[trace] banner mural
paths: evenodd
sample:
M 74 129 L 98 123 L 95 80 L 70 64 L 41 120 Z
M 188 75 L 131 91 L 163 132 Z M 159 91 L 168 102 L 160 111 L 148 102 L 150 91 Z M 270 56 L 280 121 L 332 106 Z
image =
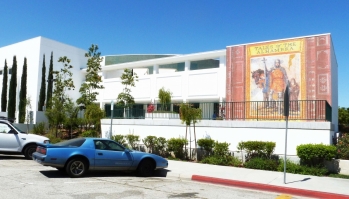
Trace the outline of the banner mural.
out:
M 245 81 L 246 88 L 245 97 L 246 101 L 259 101 L 252 106 L 247 107 L 246 118 L 255 117 L 257 113 L 261 118 L 263 115 L 270 116 L 283 114 L 283 105 L 284 91 L 287 84 L 289 84 L 290 92 L 290 113 L 294 116 L 300 116 L 303 111 L 296 100 L 301 100 L 306 99 L 305 70 L 305 64 L 304 39 L 293 39 L 291 40 L 254 44 L 246 46 L 246 83 Z

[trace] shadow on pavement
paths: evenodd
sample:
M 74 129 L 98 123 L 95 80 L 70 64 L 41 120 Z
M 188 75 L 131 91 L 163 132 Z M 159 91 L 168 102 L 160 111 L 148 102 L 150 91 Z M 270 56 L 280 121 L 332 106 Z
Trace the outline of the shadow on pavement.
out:
M 0 160 L 6 160 L 15 159 L 22 160 L 26 160 L 26 158 L 22 155 L 0 155 Z M 29 159 L 28 161 L 30 161 Z
M 295 181 L 289 182 L 288 182 L 285 184 L 289 184 L 297 182 L 302 182 L 310 180 L 312 178 L 305 178 L 302 180 Z
M 137 172 L 131 171 L 91 171 L 87 173 L 86 173 L 84 177 L 84 178 L 93 177 L 138 177 L 136 173 Z M 43 171 L 38 171 L 42 174 L 48 178 L 70 178 L 64 171 L 52 170 L 45 170 Z M 152 176 L 150 177 L 166 177 L 169 170 L 163 169 L 159 169 L 161 170 L 155 170 Z

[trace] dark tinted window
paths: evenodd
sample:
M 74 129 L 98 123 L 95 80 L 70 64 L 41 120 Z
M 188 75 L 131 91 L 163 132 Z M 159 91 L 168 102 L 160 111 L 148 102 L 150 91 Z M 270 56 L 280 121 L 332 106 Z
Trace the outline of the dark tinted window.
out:
M 75 138 L 77 139 L 73 139 L 57 143 L 54 145 L 63 146 L 68 146 L 79 147 L 84 143 L 86 139 L 82 138 Z

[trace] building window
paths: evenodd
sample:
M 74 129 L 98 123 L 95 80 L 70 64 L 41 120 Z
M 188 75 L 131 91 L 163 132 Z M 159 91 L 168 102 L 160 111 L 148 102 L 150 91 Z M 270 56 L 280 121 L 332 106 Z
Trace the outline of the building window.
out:
M 0 75 L 2 75 L 3 71 L 1 69 L 0 71 Z
M 9 69 L 9 73 L 11 76 L 12 72 L 12 68 Z

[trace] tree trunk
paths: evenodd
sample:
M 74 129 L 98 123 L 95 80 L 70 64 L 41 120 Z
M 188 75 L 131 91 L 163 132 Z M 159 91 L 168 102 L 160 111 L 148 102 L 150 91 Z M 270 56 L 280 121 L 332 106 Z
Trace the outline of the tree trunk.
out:
M 195 124 L 196 123 L 193 123 L 194 127 L 194 139 L 195 143 L 194 141 L 195 145 L 195 150 L 196 158 L 197 160 L 197 151 L 196 138 Z
M 185 139 L 187 142 L 187 132 L 188 126 L 186 124 L 186 130 Z M 184 151 L 185 155 L 185 158 L 187 158 L 186 147 L 187 144 L 185 144 L 185 153 Z M 176 158 L 177 158 L 177 157 L 176 156 Z

